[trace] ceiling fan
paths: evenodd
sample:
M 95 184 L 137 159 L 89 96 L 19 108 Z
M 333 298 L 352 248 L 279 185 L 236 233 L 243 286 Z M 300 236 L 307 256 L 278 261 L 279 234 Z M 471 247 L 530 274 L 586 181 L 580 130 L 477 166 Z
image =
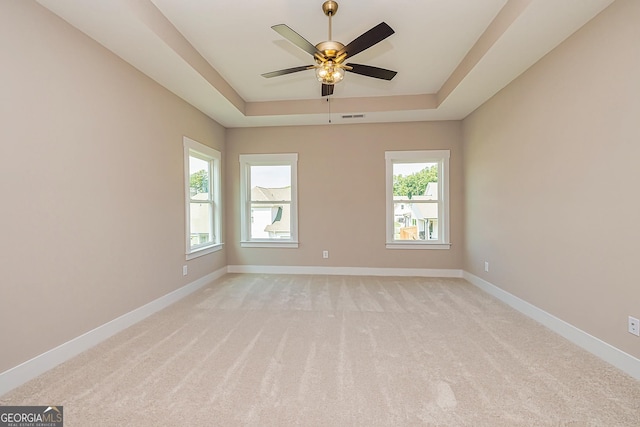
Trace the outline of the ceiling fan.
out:
M 322 84 L 321 95 L 326 96 L 332 95 L 334 91 L 334 85 L 343 80 L 345 71 L 370 77 L 386 80 L 392 80 L 398 72 L 372 66 L 352 63 L 345 63 L 346 60 L 371 47 L 393 34 L 394 30 L 390 26 L 383 22 L 367 31 L 345 46 L 341 43 L 332 40 L 332 31 L 331 20 L 338 10 L 338 4 L 334 1 L 325 1 L 322 6 L 322 10 L 329 19 L 328 41 L 320 42 L 315 46 L 285 24 L 274 25 L 271 28 L 298 47 L 310 54 L 314 57 L 316 65 L 302 66 L 279 70 L 262 74 L 263 77 L 268 78 L 284 75 L 306 70 L 315 69 L 317 78 Z

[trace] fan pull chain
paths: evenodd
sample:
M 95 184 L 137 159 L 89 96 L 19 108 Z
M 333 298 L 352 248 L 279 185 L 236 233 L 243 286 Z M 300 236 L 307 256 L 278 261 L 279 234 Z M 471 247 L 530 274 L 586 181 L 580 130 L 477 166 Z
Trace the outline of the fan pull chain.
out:
M 331 116 L 331 108 L 330 97 L 327 97 L 328 111 L 328 121 L 330 125 L 332 123 Z

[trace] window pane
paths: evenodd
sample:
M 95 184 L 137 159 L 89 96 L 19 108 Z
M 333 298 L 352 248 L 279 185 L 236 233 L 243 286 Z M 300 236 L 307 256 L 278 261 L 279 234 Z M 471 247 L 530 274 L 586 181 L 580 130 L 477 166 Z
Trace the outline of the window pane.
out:
M 190 242 L 192 247 L 211 242 L 213 241 L 213 234 L 211 217 L 212 215 L 212 205 L 209 203 L 196 203 L 192 202 L 190 205 Z
M 190 193 L 190 198 L 198 200 L 208 200 L 209 196 L 210 177 L 209 176 L 209 162 L 196 157 L 190 156 L 189 159 Z
M 426 201 L 438 201 L 438 163 L 393 163 L 394 240 L 418 240 L 425 241 L 438 239 L 438 203 L 430 203 Z
M 251 239 L 287 239 L 291 238 L 290 221 L 290 204 L 285 202 L 291 202 L 291 165 L 270 165 L 268 166 L 250 166 L 251 192 L 251 201 L 256 203 L 251 203 Z
M 420 150 L 418 151 L 385 151 L 386 193 L 386 248 L 391 249 L 449 249 L 449 211 L 448 176 L 450 150 Z
M 251 196 L 251 200 L 262 201 L 266 200 L 291 201 L 291 165 L 276 165 L 274 166 L 250 166 L 250 180 L 252 189 Z
M 251 208 L 251 238 L 262 239 L 289 239 L 291 236 L 291 227 L 290 204 L 284 203 L 259 203 L 252 203 Z
M 438 163 L 393 163 L 393 189 L 394 201 L 399 195 L 405 199 L 438 200 Z
M 185 252 L 187 260 L 221 249 L 215 244 L 221 244 L 220 235 L 220 212 L 222 208 L 220 196 L 220 173 L 221 153 L 215 149 L 183 136 L 184 159 L 185 163 L 184 174 L 184 191 L 186 216 L 185 221 Z
M 394 201 L 394 240 L 438 240 L 438 203 L 415 203 L 403 201 Z

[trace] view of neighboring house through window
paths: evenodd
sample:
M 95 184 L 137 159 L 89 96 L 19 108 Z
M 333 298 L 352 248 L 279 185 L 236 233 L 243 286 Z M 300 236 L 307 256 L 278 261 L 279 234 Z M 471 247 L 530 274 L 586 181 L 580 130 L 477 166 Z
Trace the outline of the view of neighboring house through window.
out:
M 253 155 L 240 155 L 241 171 L 241 200 L 242 246 L 297 247 L 297 154 L 257 154 Z
M 220 163 L 221 155 L 218 151 L 185 137 L 184 142 L 185 172 L 186 220 L 186 248 L 187 260 L 220 249 L 221 242 L 220 237 Z
M 449 247 L 448 232 L 448 174 L 449 150 L 425 150 L 423 151 L 402 151 L 386 152 L 387 196 L 387 248 L 432 248 L 440 249 Z

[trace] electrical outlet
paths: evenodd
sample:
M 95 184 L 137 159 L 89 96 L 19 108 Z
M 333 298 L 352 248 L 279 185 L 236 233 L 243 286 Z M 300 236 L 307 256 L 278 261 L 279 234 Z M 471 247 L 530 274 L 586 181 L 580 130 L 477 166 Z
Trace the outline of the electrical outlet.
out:
M 628 332 L 637 336 L 640 336 L 640 323 L 639 319 L 629 316 L 628 319 Z
M 484 263 L 484 270 L 485 272 L 489 272 L 489 263 L 490 262 L 486 261 Z
M 323 250 L 322 255 L 324 259 L 328 259 L 329 257 L 329 251 L 327 250 Z
M 188 266 L 186 265 L 184 265 L 182 269 L 183 276 L 186 276 L 188 273 Z

